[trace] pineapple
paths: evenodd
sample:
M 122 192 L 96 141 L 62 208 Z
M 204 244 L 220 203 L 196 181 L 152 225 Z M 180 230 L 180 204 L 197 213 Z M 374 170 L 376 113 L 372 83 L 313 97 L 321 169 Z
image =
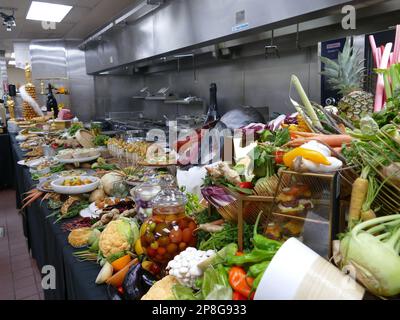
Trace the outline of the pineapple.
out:
M 373 113 L 374 95 L 362 90 L 365 69 L 363 60 L 359 58 L 359 51 L 353 48 L 351 44 L 351 39 L 349 36 L 346 40 L 343 50 L 338 56 L 338 61 L 336 62 L 325 57 L 321 57 L 321 61 L 325 64 L 325 70 L 321 73 L 326 76 L 328 84 L 334 89 L 339 91 L 339 92 L 343 97 L 338 103 L 339 114 L 344 118 L 350 120 L 357 126 L 362 116 Z

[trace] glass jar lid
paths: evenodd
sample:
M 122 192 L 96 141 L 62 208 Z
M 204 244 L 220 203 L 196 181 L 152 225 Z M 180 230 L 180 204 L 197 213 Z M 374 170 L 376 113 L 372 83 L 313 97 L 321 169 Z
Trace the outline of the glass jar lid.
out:
M 155 178 L 149 178 L 148 180 L 140 184 L 133 189 L 132 188 L 133 194 L 131 193 L 133 195 L 144 201 L 149 201 L 153 198 L 161 191 L 161 187 L 159 183 L 159 180 Z
M 183 206 L 186 204 L 187 200 L 186 196 L 179 190 L 173 187 L 166 187 L 168 188 L 163 188 L 153 199 L 151 202 L 153 208 L 156 207 L 166 207 L 179 206 Z

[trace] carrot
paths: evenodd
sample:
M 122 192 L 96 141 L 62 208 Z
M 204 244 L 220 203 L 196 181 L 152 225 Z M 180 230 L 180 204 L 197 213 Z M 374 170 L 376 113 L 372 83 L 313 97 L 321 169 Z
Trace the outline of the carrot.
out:
M 317 135 L 305 137 L 298 138 L 291 141 L 286 145 L 294 147 L 299 146 L 303 144 L 312 140 L 315 140 L 326 144 L 331 147 L 340 147 L 344 144 L 346 144 L 350 143 L 353 139 L 351 136 L 347 135 L 338 135 L 340 134 L 333 135 L 329 135 L 317 134 Z
M 34 197 L 29 198 L 29 199 L 23 206 L 20 210 L 21 211 L 25 208 L 31 204 L 37 199 L 41 196 L 42 196 L 43 192 L 38 192 L 38 193 L 33 196 Z
M 348 224 L 350 230 L 356 222 L 360 220 L 362 207 L 365 200 L 367 196 L 368 188 L 369 183 L 367 177 L 369 170 L 368 168 L 363 170 L 361 176 L 357 178 L 353 184 L 352 189 L 350 205 L 349 211 Z
M 113 287 L 118 287 L 122 286 L 124 280 L 126 275 L 128 272 L 131 266 L 137 264 L 138 262 L 138 258 L 131 260 L 128 264 L 119 271 L 117 272 L 111 277 L 106 280 L 106 283 L 115 286 Z
M 128 265 L 131 260 L 131 256 L 128 254 L 127 254 L 116 260 L 111 263 L 112 266 L 115 271 L 119 271 L 123 269 L 126 265 Z
M 342 147 L 334 147 L 333 150 L 339 154 L 342 152 Z
M 291 135 L 292 133 L 295 136 L 308 137 L 312 137 L 320 134 L 308 132 L 295 131 L 291 131 Z

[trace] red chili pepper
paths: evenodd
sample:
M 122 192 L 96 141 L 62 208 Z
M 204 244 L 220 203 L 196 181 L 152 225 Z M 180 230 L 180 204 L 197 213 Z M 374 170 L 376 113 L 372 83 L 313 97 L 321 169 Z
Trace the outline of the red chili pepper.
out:
M 253 281 L 254 283 L 254 278 L 248 277 L 245 270 L 241 267 L 235 266 L 230 269 L 229 274 L 229 282 L 233 290 L 240 293 L 242 295 L 251 299 L 253 298 L 254 294 L 252 291 Z
M 251 182 L 241 182 L 237 185 L 241 188 L 246 189 L 253 189 L 254 186 L 253 185 Z
M 275 163 L 278 164 L 282 164 L 283 162 L 283 157 L 285 153 L 285 152 L 281 150 L 277 150 L 276 152 L 275 150 Z
M 236 291 L 233 292 L 232 300 L 247 300 L 247 298 L 240 293 Z

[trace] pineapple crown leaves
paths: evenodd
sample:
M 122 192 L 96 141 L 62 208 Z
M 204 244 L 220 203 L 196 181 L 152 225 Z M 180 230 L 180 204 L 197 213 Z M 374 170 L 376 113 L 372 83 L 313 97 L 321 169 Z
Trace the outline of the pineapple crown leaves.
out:
M 325 64 L 325 70 L 320 73 L 327 77 L 327 82 L 333 89 L 338 90 L 340 94 L 345 95 L 356 90 L 361 90 L 365 71 L 364 60 L 360 58 L 360 52 L 351 46 L 351 37 L 347 37 L 343 50 L 338 55 L 337 62 L 325 57 L 320 57 L 322 62 Z

